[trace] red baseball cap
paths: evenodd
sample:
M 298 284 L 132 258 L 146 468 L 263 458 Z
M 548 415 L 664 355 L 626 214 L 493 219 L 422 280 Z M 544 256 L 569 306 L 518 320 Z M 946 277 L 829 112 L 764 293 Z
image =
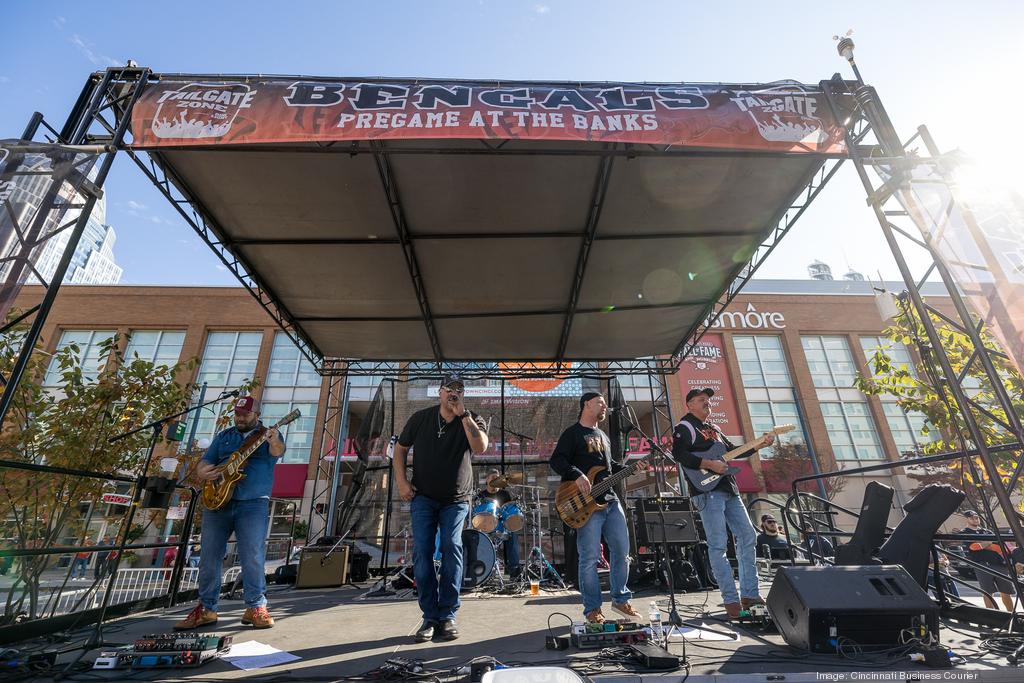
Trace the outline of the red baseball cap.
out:
M 237 399 L 234 404 L 234 412 L 259 412 L 259 403 L 253 396 L 246 396 Z

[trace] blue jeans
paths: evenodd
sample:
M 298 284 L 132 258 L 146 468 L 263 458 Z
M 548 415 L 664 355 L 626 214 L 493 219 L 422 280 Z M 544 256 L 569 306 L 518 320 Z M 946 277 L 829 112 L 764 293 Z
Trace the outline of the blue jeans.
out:
M 579 559 L 578 573 L 580 592 L 583 599 L 584 615 L 602 606 L 602 598 L 597 566 L 601 553 L 601 538 L 603 537 L 609 548 L 610 590 L 613 603 L 627 603 L 631 598 L 631 593 L 627 587 L 629 543 L 627 527 L 622 507 L 615 499 L 605 509 L 596 511 L 582 528 L 577 530 L 577 547 Z
M 222 584 L 223 566 L 228 541 L 231 534 L 235 534 L 243 584 L 243 593 L 246 606 L 252 608 L 264 606 L 268 603 L 265 598 L 266 580 L 265 571 L 266 539 L 269 522 L 269 500 L 265 498 L 247 500 L 232 500 L 220 510 L 203 510 L 201 543 L 202 547 L 199 570 L 199 598 L 204 607 L 212 611 L 216 611 Z
M 461 535 L 469 510 L 468 502 L 442 504 L 424 495 L 416 495 L 411 504 L 414 549 L 413 554 L 414 573 L 419 605 L 425 620 L 438 621 L 453 620 L 460 605 L 460 593 L 463 577 L 463 551 Z M 435 573 L 434 562 L 435 541 L 439 532 L 441 559 L 440 577 Z
M 72 579 L 85 577 L 88 561 L 88 559 L 82 558 L 74 558 L 71 570 L 71 577 Z
M 519 539 L 518 534 L 514 532 L 510 532 L 502 545 L 505 563 L 505 569 L 513 579 L 521 573 L 521 565 L 519 551 Z
M 699 511 L 707 539 L 711 567 L 725 603 L 738 603 L 740 598 L 758 598 L 759 592 L 755 556 L 756 533 L 751 523 L 746 509 L 740 497 L 718 490 L 694 496 L 692 502 L 694 509 Z M 738 596 L 731 566 L 726 556 L 727 546 L 727 529 L 732 532 L 735 543 L 740 583 L 740 592 Z

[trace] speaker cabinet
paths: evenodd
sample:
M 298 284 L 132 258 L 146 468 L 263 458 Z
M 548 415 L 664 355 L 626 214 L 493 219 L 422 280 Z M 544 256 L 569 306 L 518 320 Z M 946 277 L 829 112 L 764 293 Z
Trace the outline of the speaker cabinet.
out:
M 663 530 L 669 544 L 681 544 L 696 543 L 699 539 L 697 529 L 688 498 L 681 497 L 663 498 L 664 512 L 664 527 L 656 498 L 639 499 L 636 504 L 637 546 L 649 546 L 663 542 Z
M 788 566 L 779 568 L 768 595 L 767 605 L 777 628 L 789 645 L 802 650 L 835 653 L 844 638 L 867 650 L 887 649 L 901 645 L 900 633 L 909 628 L 909 634 L 927 641 L 929 633 L 939 637 L 939 609 L 912 577 L 900 566 Z
M 303 548 L 301 554 L 296 581 L 296 588 L 311 588 L 338 587 L 346 582 L 348 569 L 350 546 L 345 545 L 340 547 L 324 561 L 330 548 Z

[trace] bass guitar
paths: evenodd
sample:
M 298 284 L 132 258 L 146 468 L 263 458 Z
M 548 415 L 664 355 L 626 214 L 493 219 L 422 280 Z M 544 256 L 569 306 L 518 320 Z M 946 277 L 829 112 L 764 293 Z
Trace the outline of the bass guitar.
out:
M 268 440 L 270 429 L 265 429 L 249 439 L 237 450 L 233 452 L 225 463 L 216 467 L 215 471 L 220 472 L 220 478 L 206 481 L 203 486 L 201 497 L 204 505 L 207 509 L 214 510 L 219 509 L 226 505 L 232 498 L 235 486 L 246 476 L 242 470 L 253 453 Z M 274 428 L 280 428 L 292 422 L 302 414 L 297 409 L 290 412 L 274 425 Z
M 653 451 L 614 474 L 609 474 L 607 466 L 599 465 L 590 468 L 586 475 L 592 486 L 589 494 L 582 494 L 575 481 L 566 481 L 561 484 L 555 494 L 555 507 L 558 514 L 565 524 L 571 528 L 578 529 L 585 525 L 595 511 L 607 508 L 607 503 L 600 503 L 595 499 L 610 490 L 617 484 L 637 472 L 641 463 L 651 457 L 657 451 Z
M 763 436 L 728 451 L 724 443 L 716 441 L 708 450 L 693 454 L 707 460 L 718 460 L 727 462 L 751 450 L 756 450 L 764 447 L 767 434 L 777 435 L 793 431 L 796 427 L 792 424 L 786 424 L 775 427 Z M 741 469 L 731 466 L 722 474 L 718 474 L 710 470 L 700 469 L 682 468 L 692 488 L 701 493 L 705 493 L 714 489 L 723 477 L 737 474 Z

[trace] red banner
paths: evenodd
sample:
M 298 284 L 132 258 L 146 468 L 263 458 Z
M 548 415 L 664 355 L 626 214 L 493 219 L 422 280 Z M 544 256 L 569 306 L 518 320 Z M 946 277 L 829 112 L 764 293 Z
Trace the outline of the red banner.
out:
M 507 139 L 612 142 L 749 150 L 843 154 L 846 149 L 819 89 L 789 81 L 758 85 L 687 84 L 599 84 L 584 86 L 533 83 L 383 82 L 242 78 L 222 81 L 161 80 L 148 85 L 131 112 L 135 147 L 147 148 L 179 146 L 380 140 L 445 139 Z
M 678 376 L 683 397 L 693 388 L 711 388 L 715 393 L 711 400 L 711 413 L 708 421 L 718 426 L 726 436 L 742 436 L 741 424 L 737 411 L 733 390 L 725 358 L 723 339 L 720 334 L 705 334 L 687 357 L 680 365 Z

